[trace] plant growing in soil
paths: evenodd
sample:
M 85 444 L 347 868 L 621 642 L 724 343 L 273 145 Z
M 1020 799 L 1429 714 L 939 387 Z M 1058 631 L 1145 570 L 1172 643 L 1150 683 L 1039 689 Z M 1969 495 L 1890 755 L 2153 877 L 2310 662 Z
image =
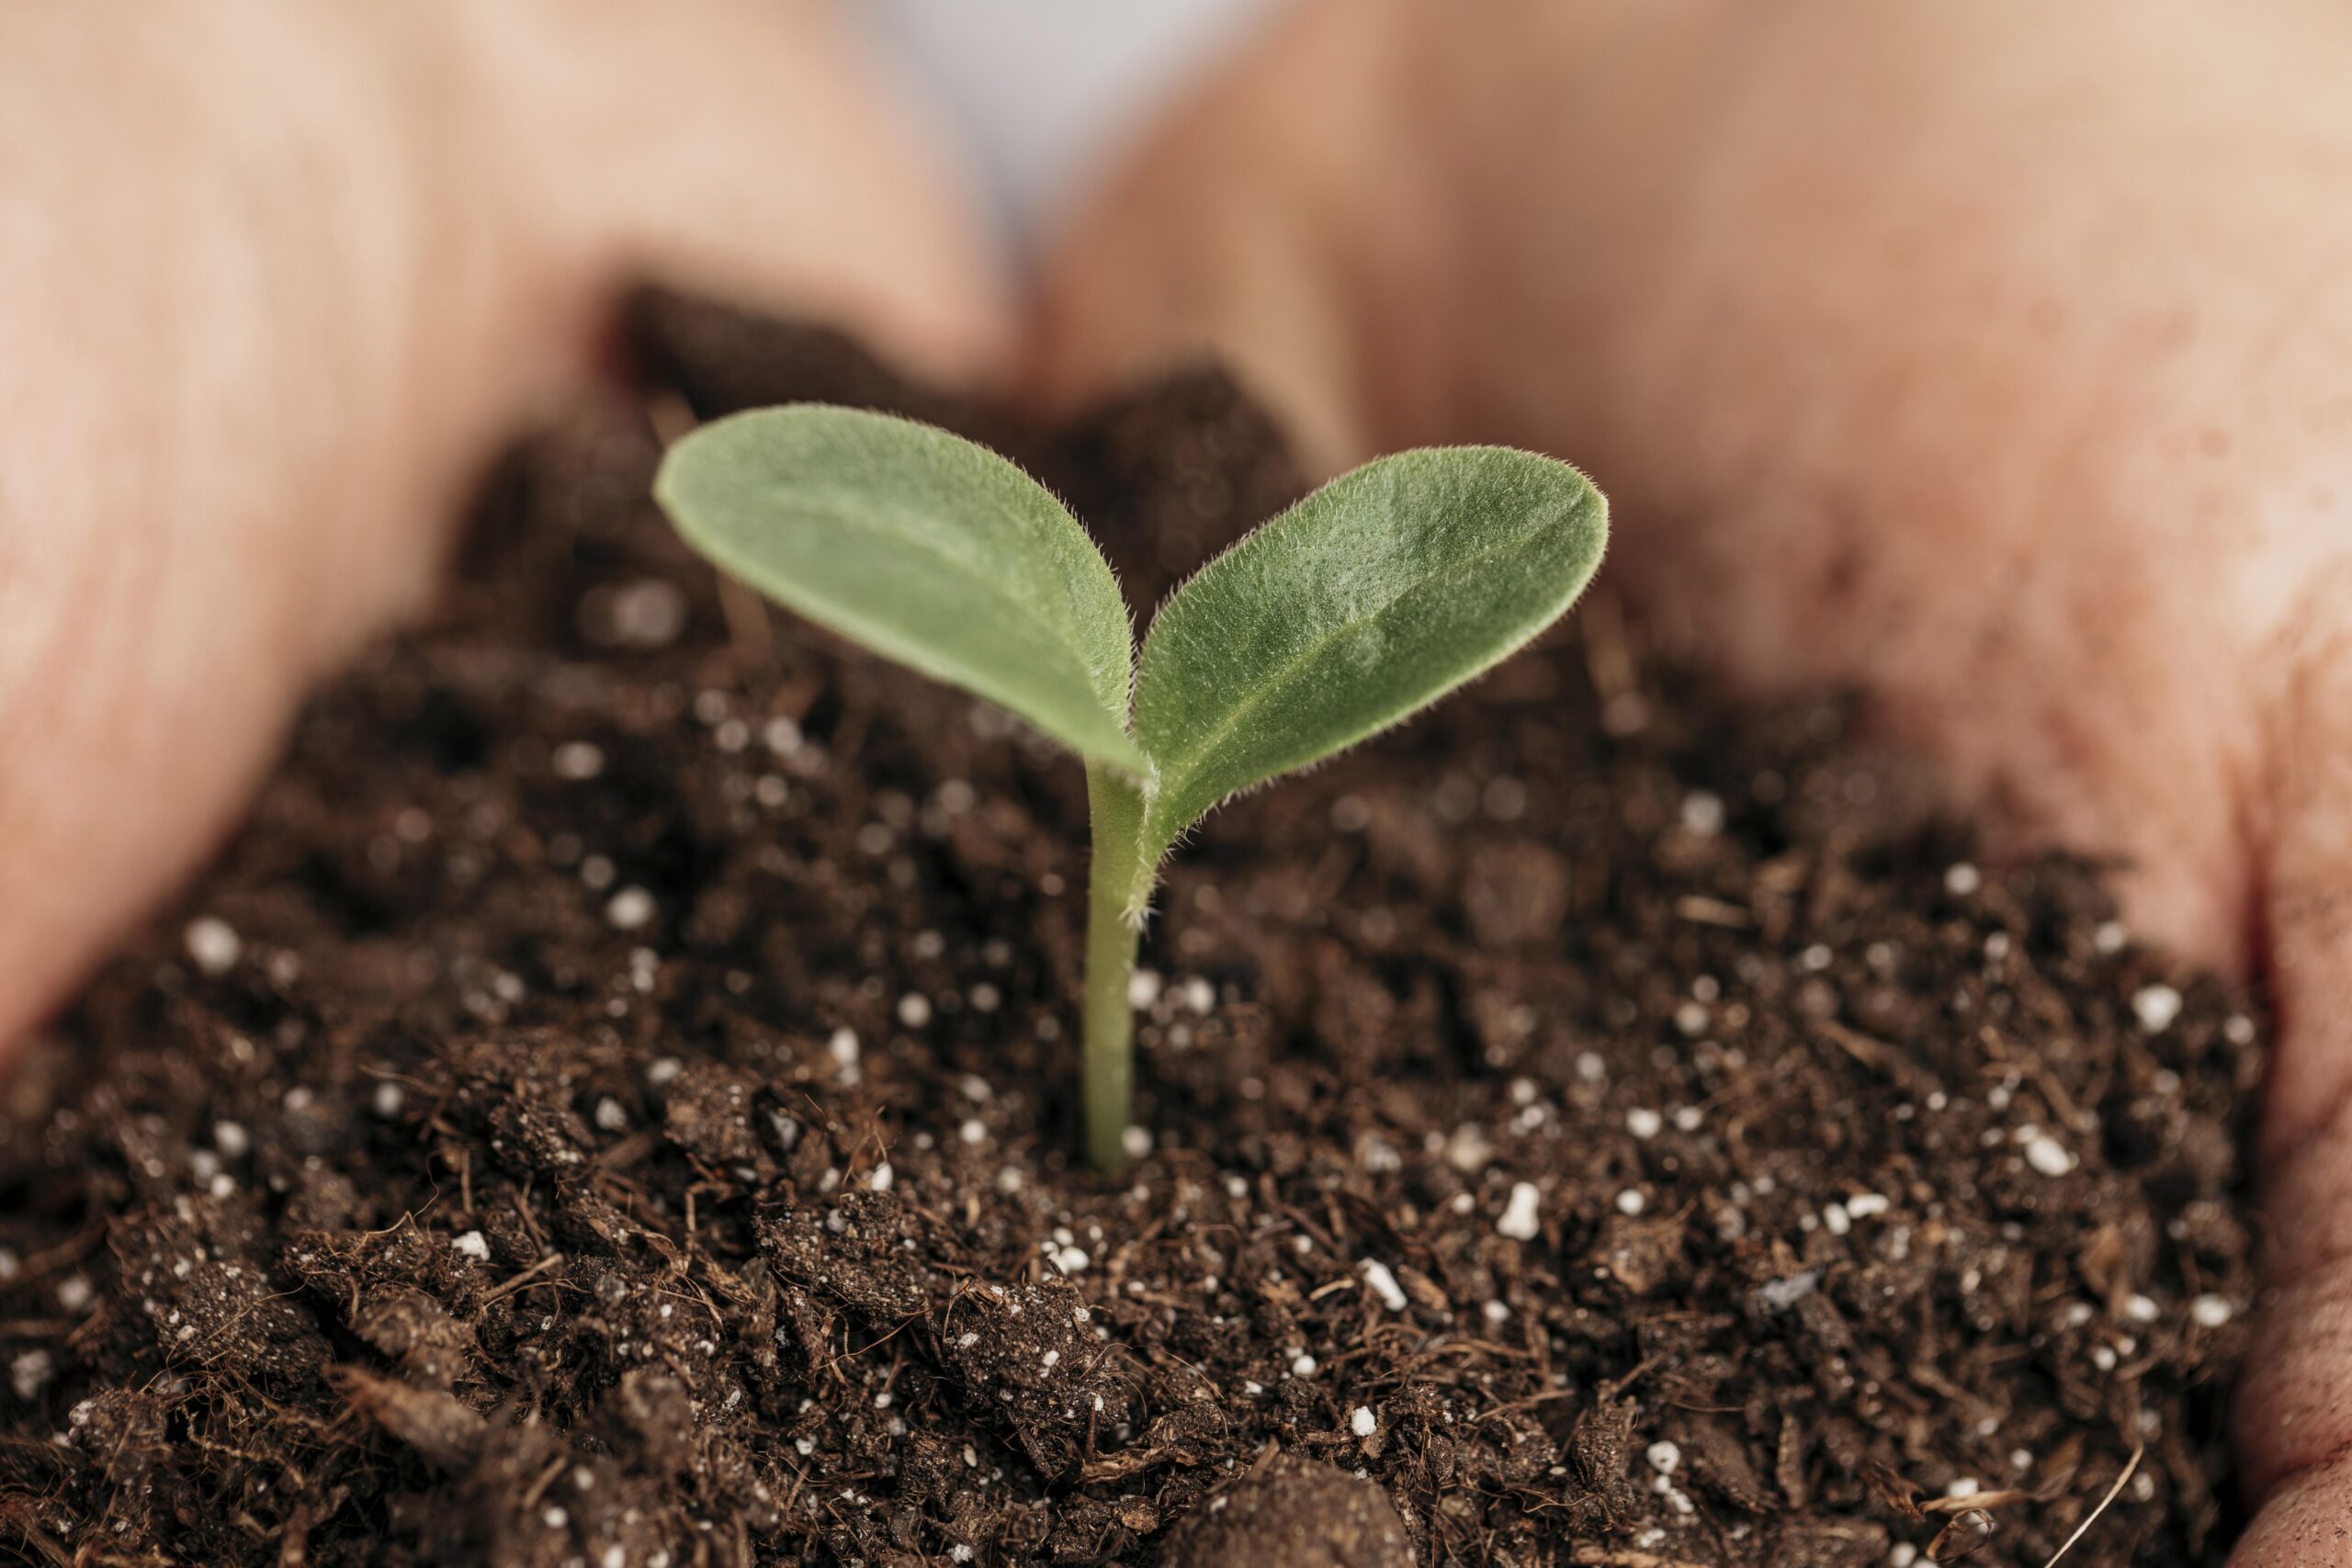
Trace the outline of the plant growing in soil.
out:
M 933 426 L 858 410 L 808 404 L 741 412 L 700 428 L 669 450 L 655 483 L 655 497 L 685 539 L 706 558 L 783 605 L 894 660 L 1000 705 L 1076 752 L 1086 765 L 1092 829 L 1084 1006 L 1084 1105 L 1088 1156 L 1104 1171 L 1123 1165 L 1131 1097 L 1129 979 L 1159 864 L 1176 840 L 1225 798 L 1323 759 L 1401 720 L 1509 656 L 1565 613 L 1599 566 L 1607 536 L 1605 500 L 1574 468 L 1528 452 L 1484 446 L 1419 449 L 1378 459 L 1331 481 L 1214 558 L 1163 604 L 1138 652 L 1113 570 L 1077 521 L 1047 491 L 1001 457 Z

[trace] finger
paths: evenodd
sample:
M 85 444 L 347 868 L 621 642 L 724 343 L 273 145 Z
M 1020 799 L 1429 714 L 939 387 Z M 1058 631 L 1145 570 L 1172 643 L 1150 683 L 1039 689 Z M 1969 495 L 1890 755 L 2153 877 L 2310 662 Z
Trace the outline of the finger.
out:
M 903 366 L 932 378 L 964 382 L 994 369 L 1008 352 L 1013 314 L 1007 275 L 952 172 L 922 138 L 838 7 L 810 0 L 699 0 L 657 7 L 608 0 L 460 7 L 477 35 L 497 126 L 492 141 L 516 149 L 512 190 L 531 216 L 528 243 L 567 250 L 593 299 L 648 278 L 844 325 Z
M 1066 396 L 1157 356 L 1218 343 L 1295 417 L 1323 463 L 1396 439 L 1520 439 L 1591 462 L 1627 520 L 1616 581 L 1698 627 L 1736 678 L 1865 682 L 1903 733 L 1936 752 L 1962 795 L 2048 840 L 2128 856 L 2134 922 L 2203 961 L 2237 962 L 2258 910 L 2285 1032 L 2265 1138 L 2282 1291 L 2240 1406 L 2248 1481 L 2277 1498 L 2247 1542 L 2245 1562 L 2336 1562 L 2352 1426 L 2352 689 L 2335 659 L 2295 650 L 2290 697 L 2260 716 L 2268 627 L 2343 625 L 2346 581 L 2294 598 L 2340 539 L 2343 403 L 2344 272 L 2352 230 L 2296 178 L 2245 182 L 2218 170 L 2339 163 L 2346 141 L 2302 115 L 2346 55 L 2341 17 L 2314 7 L 2231 30 L 2181 6 L 2078 7 L 2031 41 L 1988 11 L 1717 7 L 1701 39 L 1663 20 L 1646 40 L 1598 26 L 1576 51 L 1541 35 L 1625 7 L 1495 8 L 1442 14 L 1465 38 L 1506 12 L 1521 38 L 1451 75 L 1443 37 L 1385 56 L 1302 21 L 1203 101 L 1250 128 L 1224 141 L 1195 108 L 1073 234 L 1057 277 L 1039 386 Z M 1438 189 L 1426 227 L 1464 240 L 1453 261 L 1472 284 L 1385 271 L 1348 241 Z M 1396 139 L 1452 81 L 1453 178 L 1432 186 Z M 2204 175 L 2148 180 L 2155 148 L 2192 149 Z M 1351 176 L 1347 144 L 1399 182 L 1377 190 Z M 1650 83 L 1655 102 L 1611 96 L 1611 83 Z M 1384 352 L 1387 328 L 1443 328 Z
M 1612 406 L 1630 389 L 1616 344 L 1657 348 L 1657 296 L 1679 257 L 1668 209 L 1689 191 L 1695 145 L 1724 131 L 1727 79 L 1773 25 L 1739 5 L 1430 7 L 1404 0 L 1308 0 L 1184 102 L 1051 248 L 1027 384 L 1047 406 L 1067 406 L 1170 361 L 1215 353 L 1283 415 L 1311 469 L 1329 471 L 1379 449 L 1419 442 L 1501 438 L 1587 451 L 1593 403 Z
M 2232 1568 L 2334 1568 L 2352 1559 L 2352 1462 L 2340 1458 L 2300 1474 L 2279 1486 L 2240 1540 L 2231 1557 Z
M 1428 166 L 1428 152 L 1408 161 L 1399 80 L 1405 18 L 1389 0 L 1364 0 L 1360 6 L 1302 5 L 1229 67 L 1174 107 L 1155 135 L 1051 247 L 1024 381 L 1030 395 L 1046 407 L 1065 412 L 1168 366 L 1215 355 L 1284 418 L 1294 444 L 1311 470 L 1326 473 L 1366 457 L 1375 437 L 1368 394 L 1380 380 L 1365 359 L 1374 349 L 1398 360 L 1412 353 L 1417 316 L 1367 319 L 1396 275 L 1431 271 L 1412 169 Z M 1374 232 L 1372 186 L 1379 181 L 1393 192 L 1392 225 Z
M 120 931 L 184 877 L 232 822 L 308 684 L 424 600 L 462 498 L 529 405 L 581 364 L 592 324 L 616 285 L 656 274 L 842 321 L 935 373 L 974 374 L 1002 341 L 1002 304 L 941 180 L 897 130 L 829 12 L 813 6 L 717 0 L 653 8 L 614 1 L 334 8 L 266 0 L 221 0 L 203 19 L 45 7 L 14 15 L 0 62 L 0 1049 L 56 1001 Z
M 2151 147 L 2195 144 L 2212 165 L 2285 166 L 2308 154 L 2306 128 L 2278 107 L 2321 87 L 2343 54 L 2342 28 L 2312 13 L 2229 30 L 2181 6 L 2076 7 L 2031 38 L 1981 9 L 1714 6 L 1438 7 L 1328 2 L 1306 8 L 1185 108 L 1070 234 L 1053 269 L 1034 385 L 1065 401 L 1158 362 L 1216 347 L 1290 421 L 1314 469 L 1416 441 L 1503 440 L 1558 453 L 1592 471 L 1622 520 L 1610 580 L 1731 681 L 1759 690 L 1860 682 L 1878 722 L 1942 762 L 1953 801 L 2008 825 L 2007 845 L 2062 843 L 2117 860 L 2138 929 L 2204 961 L 2242 961 L 2250 851 L 2235 809 L 2254 747 L 2238 694 L 2245 646 L 2277 614 L 2267 572 L 2229 570 L 2276 522 L 2253 498 L 2301 469 L 2341 358 L 2326 331 L 2275 331 L 2281 297 L 2309 301 L 2352 252 L 2352 228 L 2291 182 L 2147 180 Z M 2267 413 L 2245 391 L 2254 378 L 2280 394 Z
M 2245 1568 L 2345 1561 L 2352 1513 L 2352 637 L 2328 611 L 2352 585 L 2352 571 L 2319 580 L 2284 651 L 2270 804 L 2266 949 L 2279 1036 L 2263 1124 L 2270 1286 L 2235 1415 L 2246 1487 L 2267 1502 L 2236 1560 Z
M 307 680 L 349 640 L 422 599 L 438 533 L 416 521 L 457 494 L 448 438 L 475 399 L 516 391 L 509 368 L 484 375 L 457 354 L 466 341 L 512 347 L 481 321 L 469 202 L 439 190 L 407 132 L 403 94 L 370 46 L 412 35 L 364 39 L 345 12 L 226 0 L 197 25 L 141 9 L 12 11 L 0 82 L 0 178 L 14 204 L 0 226 L 0 1051 L 52 1002 L 131 916 L 171 886 L 231 820 Z M 438 310 L 418 309 L 427 276 L 444 288 Z

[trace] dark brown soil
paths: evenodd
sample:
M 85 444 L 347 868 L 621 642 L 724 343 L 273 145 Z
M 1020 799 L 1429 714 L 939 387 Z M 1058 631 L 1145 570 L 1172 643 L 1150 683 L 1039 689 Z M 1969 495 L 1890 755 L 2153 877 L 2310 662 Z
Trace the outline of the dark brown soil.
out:
M 1080 770 L 995 714 L 720 591 L 645 502 L 657 434 L 688 417 L 672 392 L 586 413 L 510 465 L 437 624 L 376 655 L 312 706 L 247 828 L 199 888 L 104 974 L 6 1088 L 0 1239 L 0 1551 L 37 1563 L 628 1565 L 1392 1562 L 1398 1529 L 1421 1564 L 1710 1565 L 2041 1564 L 2138 1461 L 2067 1561 L 2075 1568 L 2220 1562 L 2232 1523 L 2221 1412 L 2254 1288 L 2238 1149 L 2261 1055 L 2246 1000 L 2134 943 L 2086 867 L 1972 868 L 1966 834 L 1925 815 L 1922 780 L 1857 737 L 1836 702 L 1740 713 L 1648 660 L 1602 598 L 1560 637 L 1375 746 L 1219 812 L 1173 864 L 1137 987 L 1148 1155 L 1114 1186 L 1070 1166 L 1084 834 Z M 1046 438 L 910 394 L 837 342 L 665 304 L 648 310 L 649 366 L 709 409 L 804 394 L 909 404 L 1010 445 L 1095 524 L 1139 605 L 1296 488 L 1270 427 L 1215 375 L 1186 377 Z

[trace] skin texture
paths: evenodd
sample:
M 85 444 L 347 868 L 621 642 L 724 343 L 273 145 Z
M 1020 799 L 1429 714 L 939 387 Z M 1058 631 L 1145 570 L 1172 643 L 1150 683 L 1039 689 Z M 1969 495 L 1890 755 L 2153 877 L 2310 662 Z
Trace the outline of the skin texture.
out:
M 1826 0 L 1310 0 L 1145 150 L 1065 245 L 1038 348 L 1036 388 L 1067 400 L 1140 365 L 1219 343 L 1289 412 L 1324 468 L 1412 440 L 1510 440 L 1574 457 L 1611 491 L 1621 525 L 1609 578 L 1758 686 L 1852 678 L 2015 836 L 2125 854 L 2142 929 L 2270 981 L 2284 1029 L 2266 1144 L 2280 1295 L 2240 1409 L 2248 1481 L 2267 1501 L 2239 1561 L 2258 1567 L 2352 1561 L 2352 18 L 2325 0 L 1833 5 Z M 218 840 L 305 686 L 427 592 L 455 502 L 523 411 L 580 372 L 615 282 L 642 270 L 840 316 L 918 367 L 969 372 L 1004 345 L 1002 307 L 966 227 L 820 13 L 783 0 L 520 0 L 356 7 L 214 0 L 198 8 L 0 0 L 0 1041 L 16 1036 Z
M 0 1043 L 18 1038 L 128 923 L 178 884 L 234 818 L 305 687 L 424 598 L 464 495 L 533 404 L 583 378 L 619 285 L 650 274 L 840 319 L 935 374 L 967 377 L 1005 351 L 1010 313 L 981 243 L 827 8 L 784 0 L 694 0 L 655 7 L 605 0 L 449 0 L 346 7 L 281 0 L 206 0 L 200 7 L 0 0 Z
M 2121 858 L 2130 915 L 2142 931 L 2268 982 L 2283 1032 L 2262 1138 L 2278 1294 L 2237 1412 L 2247 1484 L 2267 1505 L 2235 1561 L 2248 1568 L 2352 1562 L 2352 15 L 2297 0 L 2222 11 L 2182 0 L 1864 6 L 1820 0 L 1512 0 L 1465 7 L 1396 0 L 1309 0 L 1170 120 L 1065 238 L 1046 302 L 1034 377 L 1040 396 L 1065 402 L 1148 366 L 1217 346 L 1284 409 L 1325 470 L 1396 445 L 1471 438 L 1524 443 L 1588 466 L 1620 520 L 1608 580 L 1738 678 L 1760 688 L 1858 682 L 1888 728 L 1943 759 L 1960 802 L 1987 810 L 2012 849 L 2050 840 Z

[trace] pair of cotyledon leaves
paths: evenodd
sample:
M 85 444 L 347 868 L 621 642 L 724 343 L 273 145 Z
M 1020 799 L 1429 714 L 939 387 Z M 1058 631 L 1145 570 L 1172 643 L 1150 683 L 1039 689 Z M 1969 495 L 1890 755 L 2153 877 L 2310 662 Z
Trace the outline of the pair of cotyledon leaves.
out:
M 1148 867 L 1201 816 L 1232 794 L 1331 754 L 1396 722 L 1508 656 L 1562 614 L 1597 570 L 1607 535 L 1605 501 L 1575 468 L 1521 450 L 1479 446 L 1415 450 L 1375 460 L 1329 483 L 1207 564 L 1159 610 L 1138 656 L 1113 571 L 1069 510 L 1008 460 L 941 430 L 889 416 L 820 404 L 741 412 L 700 428 L 670 451 L 655 495 L 686 539 L 707 558 L 781 604 L 872 649 L 995 703 L 1143 791 L 1140 854 Z

